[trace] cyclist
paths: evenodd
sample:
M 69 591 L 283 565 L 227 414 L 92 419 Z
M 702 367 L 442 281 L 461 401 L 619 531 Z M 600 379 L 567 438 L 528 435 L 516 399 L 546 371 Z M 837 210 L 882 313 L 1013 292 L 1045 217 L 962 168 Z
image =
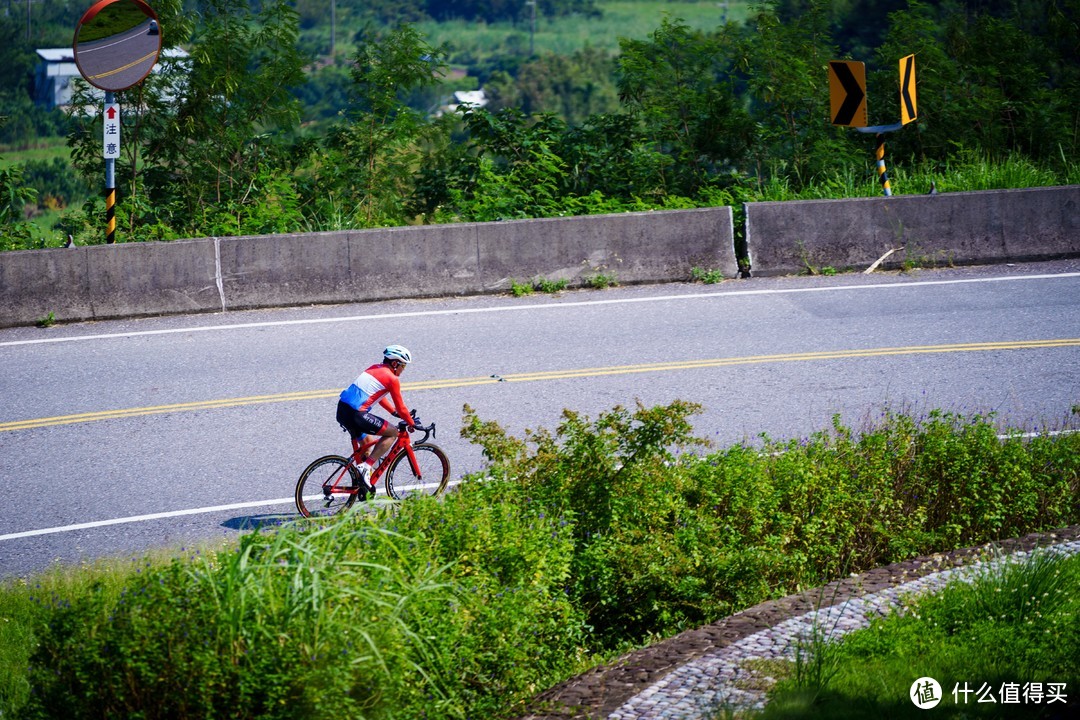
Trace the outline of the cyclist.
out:
M 383 350 L 383 362 L 368 367 L 340 395 L 336 416 L 338 421 L 353 438 L 360 439 L 365 434 L 382 436 L 359 468 L 362 478 L 364 495 L 375 492 L 369 480 L 375 464 L 393 444 L 398 432 L 396 426 L 371 412 L 376 402 L 392 415 L 404 421 L 412 433 L 415 428 L 415 421 L 401 397 L 399 377 L 412 359 L 409 350 L 400 345 L 390 345 Z

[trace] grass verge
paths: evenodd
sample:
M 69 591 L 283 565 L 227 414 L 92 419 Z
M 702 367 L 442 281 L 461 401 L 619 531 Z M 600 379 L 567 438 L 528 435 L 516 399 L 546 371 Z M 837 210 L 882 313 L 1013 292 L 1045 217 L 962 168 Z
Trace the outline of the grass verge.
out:
M 810 642 L 802 666 L 827 666 L 827 673 L 796 672 L 793 662 L 786 675 L 769 694 L 769 705 L 756 716 L 767 719 L 921 718 L 931 708 L 935 717 L 1018 718 L 1064 717 L 1075 710 L 1075 696 L 1080 679 L 1080 557 L 1037 551 L 1021 559 L 1006 559 L 987 566 L 973 579 L 955 580 L 940 592 L 911 598 L 887 618 L 874 620 L 868 629 L 853 632 L 834 643 Z M 935 684 L 917 681 L 929 677 Z M 915 701 L 934 707 L 921 708 Z
M 964 417 L 936 412 L 922 419 L 889 414 L 859 435 L 839 424 L 808 439 L 703 452 L 689 422 L 698 406 L 679 401 L 667 406 L 612 409 L 593 421 L 569 410 L 555 434 L 541 431 L 517 439 L 466 408 L 463 435 L 481 446 L 489 466 L 439 502 L 425 497 L 327 524 L 304 521 L 244 536 L 232 547 L 60 571 L 0 586 L 0 712 L 5 717 L 252 717 L 482 718 L 514 716 L 538 692 L 626 650 L 846 574 L 920 555 L 1080 522 L 1080 434 L 1002 439 L 991 417 Z

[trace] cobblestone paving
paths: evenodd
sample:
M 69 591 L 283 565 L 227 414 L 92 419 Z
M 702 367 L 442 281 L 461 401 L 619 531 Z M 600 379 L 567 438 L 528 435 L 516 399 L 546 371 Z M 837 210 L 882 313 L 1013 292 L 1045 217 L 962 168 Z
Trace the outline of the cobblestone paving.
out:
M 1080 525 L 1049 533 L 1038 533 L 989 545 L 922 557 L 877 569 L 812 590 L 756 606 L 709 625 L 686 632 L 652 646 L 631 653 L 609 665 L 596 668 L 536 696 L 522 720 L 580 719 L 585 720 L 696 720 L 703 717 L 706 708 L 721 703 L 744 707 L 760 706 L 764 695 L 739 682 L 741 661 L 751 657 L 776 657 L 790 652 L 793 638 L 812 629 L 817 609 L 823 609 L 817 621 L 820 628 L 831 629 L 834 636 L 865 626 L 867 612 L 886 613 L 899 596 L 910 591 L 929 592 L 964 572 L 973 571 L 994 554 L 1014 555 L 1042 547 L 1057 546 L 1064 552 L 1080 552 Z

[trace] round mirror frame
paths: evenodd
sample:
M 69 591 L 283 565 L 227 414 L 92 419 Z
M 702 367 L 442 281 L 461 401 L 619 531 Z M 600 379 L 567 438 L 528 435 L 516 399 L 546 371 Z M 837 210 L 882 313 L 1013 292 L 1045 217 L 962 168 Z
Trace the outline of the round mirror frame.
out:
M 91 85 L 107 92 L 113 92 L 125 90 L 141 82 L 149 75 L 161 52 L 162 43 L 158 18 L 153 9 L 143 0 L 99 0 L 83 14 L 76 27 L 73 43 L 74 58 L 81 75 Z M 115 5 L 114 13 L 121 11 L 119 4 L 131 5 L 146 17 L 143 21 L 97 37 L 86 37 L 88 26 L 106 9 Z M 110 61 L 105 67 L 95 67 L 86 60 L 86 52 L 114 49 L 103 56 Z M 136 76 L 121 73 L 145 64 L 145 71 Z M 90 48 L 91 43 L 99 43 L 109 38 L 116 42 Z M 154 38 L 150 43 L 146 43 L 145 37 Z M 94 28 L 94 32 L 100 32 L 101 28 Z

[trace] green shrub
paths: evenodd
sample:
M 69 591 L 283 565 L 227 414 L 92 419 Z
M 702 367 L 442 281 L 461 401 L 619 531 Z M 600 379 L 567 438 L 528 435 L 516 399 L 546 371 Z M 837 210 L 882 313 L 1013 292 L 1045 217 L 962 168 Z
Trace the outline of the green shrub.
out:
M 839 424 L 804 441 L 777 443 L 766 439 L 765 448 L 738 446 L 699 457 L 674 453 L 697 444 L 688 419 L 698 406 L 680 402 L 630 413 L 619 407 L 591 422 L 568 411 L 555 436 L 541 431 L 518 441 L 467 411 L 463 435 L 481 445 L 491 462 L 488 475 L 514 479 L 528 495 L 574 518 L 574 557 L 570 592 L 603 649 L 672 633 L 710 621 L 759 602 L 855 572 L 947 548 L 960 547 L 1076 522 L 1080 487 L 1080 435 L 1045 437 L 1028 443 L 1015 436 L 1000 440 L 990 418 L 931 413 L 922 423 L 904 415 L 886 415 L 878 426 L 858 436 Z
M 528 504 L 502 503 L 503 485 L 470 484 L 442 503 L 424 499 L 402 505 L 398 512 L 354 517 L 323 527 L 303 523 L 267 534 L 245 535 L 237 549 L 201 558 L 138 568 L 118 596 L 99 585 L 78 601 L 51 606 L 30 665 L 31 691 L 25 713 L 31 717 L 229 717 L 272 718 L 363 716 L 392 718 L 492 716 L 499 708 L 535 693 L 537 679 L 553 683 L 581 664 L 584 627 L 563 591 L 569 568 L 569 522 Z
M 612 272 L 609 273 L 599 270 L 593 274 L 586 276 L 584 280 L 587 286 L 598 290 L 618 286 L 618 279 L 616 274 Z
M 515 280 L 511 280 L 511 294 L 516 297 L 519 297 L 532 294 L 535 290 L 531 282 L 519 283 Z
M 582 615 L 564 591 L 570 574 L 573 523 L 569 516 L 521 493 L 515 485 L 495 478 L 481 482 L 467 482 L 440 502 L 402 504 L 397 522 L 426 542 L 439 562 L 452 562 L 458 593 L 454 607 L 433 619 L 431 639 L 438 651 L 432 656 L 443 663 L 442 672 L 455 679 L 451 694 L 457 707 L 465 708 L 472 717 L 491 717 L 568 675 L 575 668 L 584 669 L 586 633 Z
M 236 550 L 189 562 L 176 561 L 135 574 L 118 599 L 95 592 L 70 606 L 56 607 L 31 665 L 48 671 L 32 672 L 31 716 L 212 717 L 227 710 L 233 717 L 317 717 L 333 713 L 382 715 L 386 699 L 415 702 L 419 693 L 440 695 L 438 682 L 417 682 L 428 646 L 412 613 L 429 606 L 433 594 L 450 605 L 450 587 L 441 581 L 442 568 L 427 566 L 408 539 L 366 524 L 342 523 L 320 530 L 293 529 L 269 535 L 246 535 Z
M 562 291 L 567 287 L 568 283 L 567 279 L 559 279 L 555 280 L 544 278 L 539 278 L 534 281 L 534 287 L 538 290 L 545 293 L 552 294 Z

